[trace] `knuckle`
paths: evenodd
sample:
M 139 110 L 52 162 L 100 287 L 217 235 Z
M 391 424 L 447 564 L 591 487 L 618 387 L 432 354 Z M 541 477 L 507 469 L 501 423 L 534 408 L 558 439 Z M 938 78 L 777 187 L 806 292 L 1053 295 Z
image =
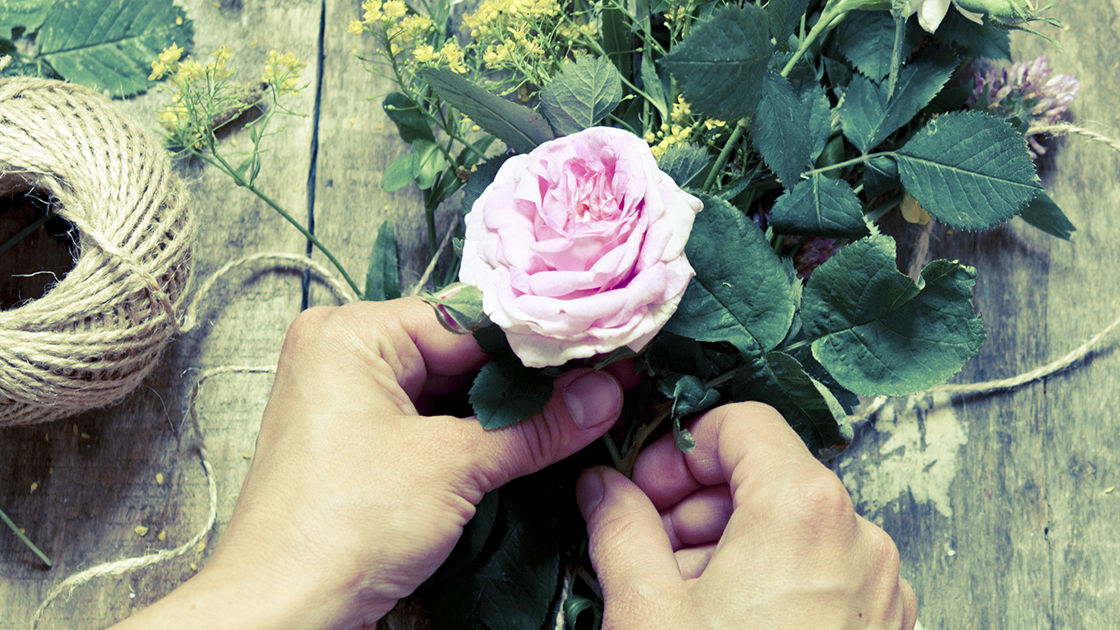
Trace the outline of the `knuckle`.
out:
M 821 466 L 815 471 L 803 474 L 795 480 L 791 481 L 790 498 L 795 503 L 793 513 L 800 521 L 819 525 L 854 526 L 856 517 L 850 494 L 836 475 Z
M 316 340 L 320 338 L 323 329 L 335 309 L 331 307 L 320 306 L 307 309 L 298 314 L 289 327 L 286 334 L 284 344 L 284 351 L 290 351 L 304 349 L 314 344 Z

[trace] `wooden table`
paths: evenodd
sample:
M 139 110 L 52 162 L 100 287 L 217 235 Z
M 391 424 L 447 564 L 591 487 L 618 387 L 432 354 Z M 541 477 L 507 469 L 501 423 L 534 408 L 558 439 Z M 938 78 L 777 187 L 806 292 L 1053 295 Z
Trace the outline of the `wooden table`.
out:
M 925 628 L 1108 628 L 1120 621 L 1120 548 L 1114 536 L 1120 514 L 1120 423 L 1114 420 L 1116 354 L 1106 349 L 1078 368 L 1012 392 L 957 400 L 930 410 L 894 413 L 861 430 L 853 447 L 835 463 L 863 513 L 893 534 L 902 552 L 903 572 L 918 592 Z M 147 384 L 117 406 L 56 423 L 0 431 L 0 504 L 55 561 L 49 571 L 11 535 L 0 534 L 0 630 L 23 628 L 49 590 L 68 575 L 97 564 L 181 545 L 204 526 L 207 510 L 207 485 L 183 403 L 200 371 L 219 366 L 274 365 L 286 327 L 305 305 L 334 303 L 329 294 L 297 273 L 275 273 L 259 267 L 237 271 L 219 282 L 204 307 L 206 325 L 175 340 Z M 345 33 L 346 23 L 360 14 L 360 1 L 184 0 L 184 7 L 195 25 L 197 55 L 230 44 L 247 80 L 257 75 L 269 50 L 290 51 L 310 63 L 303 76 L 310 84 L 291 104 L 307 117 L 285 119 L 283 133 L 270 139 L 260 186 L 314 230 L 361 279 L 376 230 L 385 218 L 397 223 L 405 280 L 418 279 L 427 260 L 427 239 L 416 192 L 383 193 L 379 186 L 382 171 L 405 148 L 377 102 L 390 88 L 352 56 L 369 42 Z M 1107 214 L 1120 206 L 1120 155 L 1086 139 L 1063 140 L 1045 185 L 1079 229 L 1071 243 L 1051 239 L 1019 222 L 981 234 L 934 232 L 934 255 L 959 259 L 980 269 L 974 300 L 985 320 L 989 341 L 959 378 L 965 382 L 1014 375 L 1063 355 L 1113 320 L 1120 286 L 1120 223 Z M 54 601 L 43 617 L 41 628 L 104 627 L 161 597 L 203 564 L 224 528 L 253 453 L 256 430 L 272 381 L 266 373 L 215 376 L 202 386 L 196 402 L 218 487 L 218 525 L 202 546 L 175 560 L 117 577 L 97 579 Z M 1058 72 L 1074 72 L 1084 85 L 1073 109 L 1076 122 L 1110 135 L 1120 135 L 1119 63 L 1111 51 L 1120 50 L 1120 6 L 1113 0 L 1084 0 L 1059 6 L 1061 51 L 1029 37 L 1014 37 L 1017 60 L 1049 53 Z M 179 172 L 190 181 L 198 227 L 194 272 L 201 280 L 232 259 L 259 252 L 307 253 L 307 242 L 269 208 L 210 169 L 186 164 Z M 150 127 L 164 95 L 155 92 L 120 105 Z M 0 267 L 3 276 L 37 269 Z

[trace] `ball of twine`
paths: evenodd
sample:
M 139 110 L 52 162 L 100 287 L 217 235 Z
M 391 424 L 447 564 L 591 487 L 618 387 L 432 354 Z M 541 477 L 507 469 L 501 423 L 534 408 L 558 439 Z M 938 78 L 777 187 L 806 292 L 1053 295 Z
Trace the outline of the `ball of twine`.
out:
M 72 270 L 41 298 L 0 313 L 0 427 L 56 420 L 117 402 L 133 390 L 154 367 L 168 339 L 177 332 L 187 284 L 192 230 L 184 186 L 173 173 L 167 153 L 153 137 L 101 95 L 80 86 L 42 79 L 16 78 L 0 80 L 0 195 L 33 190 L 50 195 L 52 209 L 75 227 L 77 252 Z

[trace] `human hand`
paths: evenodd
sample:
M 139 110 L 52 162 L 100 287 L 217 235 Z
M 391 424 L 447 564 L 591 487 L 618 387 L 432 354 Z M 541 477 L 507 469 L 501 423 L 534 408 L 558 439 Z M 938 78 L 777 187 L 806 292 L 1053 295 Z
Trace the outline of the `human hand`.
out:
M 605 597 L 604 630 L 719 628 L 783 629 L 826 628 L 912 629 L 916 621 L 916 598 L 910 586 L 900 578 L 898 550 L 886 533 L 854 512 L 850 496 L 836 476 L 812 457 L 777 411 L 755 402 L 722 406 L 704 415 L 690 429 L 698 447 L 686 454 L 676 450 L 670 435 L 656 442 L 638 457 L 632 482 L 613 469 L 598 467 L 584 472 L 577 484 L 577 497 L 588 526 L 591 556 Z
M 419 417 L 436 396 L 457 390 L 488 360 L 470 335 L 450 334 L 439 325 L 431 308 L 416 298 L 383 303 L 357 303 L 338 308 L 313 308 L 299 315 L 287 334 L 257 442 L 257 449 L 228 528 L 205 569 L 171 595 L 129 621 L 146 628 L 352 628 L 369 626 L 434 573 L 453 548 L 482 495 L 516 477 L 534 472 L 579 450 L 605 433 L 621 413 L 622 391 L 614 376 L 585 369 L 572 370 L 555 380 L 553 397 L 539 416 L 506 429 L 485 432 L 476 420 L 447 416 Z M 197 616 L 214 610 L 214 619 Z

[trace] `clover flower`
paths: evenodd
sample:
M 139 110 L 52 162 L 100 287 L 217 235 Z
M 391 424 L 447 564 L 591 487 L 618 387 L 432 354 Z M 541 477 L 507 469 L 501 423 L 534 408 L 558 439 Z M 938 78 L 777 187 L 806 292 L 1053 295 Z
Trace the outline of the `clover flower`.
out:
M 1013 117 L 1026 121 L 1049 125 L 1056 123 L 1066 115 L 1068 107 L 1079 91 L 1080 83 L 1073 75 L 1063 74 L 1052 75 L 1053 71 L 1046 56 L 1041 56 L 1034 60 L 1015 63 L 1008 67 L 1000 67 L 985 59 L 976 60 L 970 67 L 974 88 L 967 103 L 969 107 L 1002 116 Z M 1027 140 L 1033 159 L 1045 154 L 1047 149 L 1042 143 L 1040 134 L 1028 136 Z

